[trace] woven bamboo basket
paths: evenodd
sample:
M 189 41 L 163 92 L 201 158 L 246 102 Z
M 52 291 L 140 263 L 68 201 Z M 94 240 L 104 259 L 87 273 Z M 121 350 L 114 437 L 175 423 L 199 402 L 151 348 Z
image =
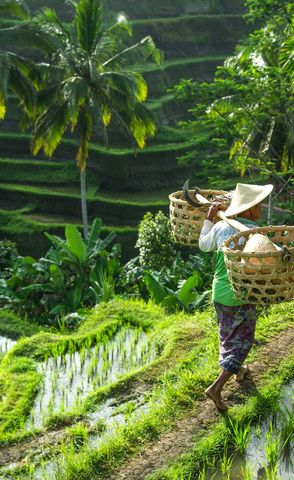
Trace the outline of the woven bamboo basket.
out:
M 197 247 L 200 233 L 205 218 L 206 218 L 209 207 L 209 205 L 202 205 L 197 208 L 188 204 L 184 197 L 183 191 L 178 191 L 169 195 L 170 205 L 170 218 L 173 234 L 175 239 L 178 243 L 186 246 Z M 218 195 L 229 195 L 229 191 L 217 190 L 203 190 L 199 189 L 198 192 L 209 201 Z M 230 200 L 226 201 L 223 201 L 225 207 L 229 206 Z M 194 194 L 194 190 L 189 190 L 189 194 L 193 198 Z
M 271 226 L 269 227 L 254 228 L 236 234 L 227 239 L 224 243 L 223 249 L 227 268 L 234 291 L 238 298 L 247 303 L 266 305 L 294 300 L 294 226 Z M 255 233 L 259 233 L 265 235 L 276 245 L 282 248 L 273 252 L 252 253 L 243 251 L 250 236 Z

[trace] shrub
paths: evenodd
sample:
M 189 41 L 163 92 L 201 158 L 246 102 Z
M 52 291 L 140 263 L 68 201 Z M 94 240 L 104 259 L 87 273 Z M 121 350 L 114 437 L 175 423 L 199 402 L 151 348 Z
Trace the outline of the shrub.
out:
M 138 238 L 136 243 L 136 247 L 139 248 L 139 256 L 140 264 L 143 266 L 158 270 L 163 267 L 167 267 L 171 265 L 176 252 L 175 245 L 172 234 L 170 222 L 168 218 L 162 211 L 158 211 L 154 216 L 151 212 L 147 212 L 144 216 L 139 225 Z
M 3 240 L 5 241 L 0 241 L 0 269 L 1 275 L 6 275 L 9 271 L 18 255 L 18 250 L 17 252 L 16 244 L 8 240 Z

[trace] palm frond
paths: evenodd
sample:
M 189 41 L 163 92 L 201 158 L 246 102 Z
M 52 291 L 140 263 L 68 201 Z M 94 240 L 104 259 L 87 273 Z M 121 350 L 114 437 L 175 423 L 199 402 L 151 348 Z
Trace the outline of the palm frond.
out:
M 0 95 L 0 120 L 4 119 L 5 118 L 6 110 L 6 106 L 4 102 L 4 100 Z
M 78 41 L 83 50 L 89 54 L 94 51 L 97 44 L 97 38 L 101 31 L 102 19 L 102 0 L 80 0 L 77 4 L 76 8 L 76 12 L 74 21 L 77 34 Z
M 41 114 L 36 121 L 32 136 L 32 140 L 31 145 L 33 154 L 35 155 L 43 148 L 44 152 L 47 156 L 51 157 L 53 153 L 61 141 L 64 133 L 72 120 L 69 111 L 67 98 L 62 98 L 53 103 L 50 107 Z
M 101 35 L 95 47 L 92 57 L 94 61 L 98 66 L 102 65 L 117 52 L 117 42 L 115 36 L 111 35 L 109 31 L 104 31 Z
M 156 126 L 153 117 L 149 111 L 141 103 L 137 103 L 134 110 L 131 114 L 129 123 L 131 131 L 137 143 L 140 148 L 144 148 L 146 141 L 147 137 L 154 137 L 156 130 Z
M 128 36 L 132 36 L 132 27 L 128 20 L 127 16 L 123 13 L 121 13 L 117 15 L 116 22 L 108 29 L 109 33 L 113 36 L 115 36 L 120 39 L 124 37 L 124 34 L 127 34 Z
M 112 68 L 119 67 L 125 64 L 141 64 L 145 62 L 148 58 L 152 58 L 155 62 L 159 64 L 163 58 L 163 54 L 155 45 L 153 40 L 149 35 L 140 41 L 133 45 L 122 50 L 112 57 L 107 60 L 103 65 L 104 68 Z
M 71 125 L 72 130 L 74 129 L 78 120 L 78 114 L 80 107 L 86 103 L 88 98 L 88 82 L 82 77 L 75 76 L 67 78 L 62 84 L 64 90 L 64 94 L 68 99 L 68 103 L 69 113 L 72 120 Z
M 8 55 L 4 53 L 0 53 L 0 97 L 1 113 L 0 118 L 3 119 L 5 115 L 6 111 L 5 105 L 6 103 L 8 91 L 8 85 L 10 69 L 10 63 L 9 65 Z
M 116 72 L 105 72 L 100 75 L 100 77 L 105 83 L 107 85 L 108 95 L 111 96 L 113 105 L 119 110 L 125 105 L 125 107 L 132 108 L 138 102 L 143 102 L 147 99 L 148 89 L 147 84 L 143 77 L 139 73 L 130 71 L 121 70 Z
M 0 15 L 4 17 L 4 16 L 8 14 L 15 17 L 25 20 L 29 19 L 30 17 L 30 12 L 29 8 L 26 3 L 22 0 L 0 0 Z
M 41 36 L 47 36 L 50 40 L 52 44 L 54 49 L 62 48 L 62 44 L 70 39 L 70 35 L 71 33 L 67 25 L 62 22 L 58 16 L 55 10 L 51 8 L 44 8 L 42 12 L 35 17 L 33 25 Z
M 24 22 L 20 24 L 8 28 L 4 28 L 0 29 L 0 37 L 1 47 L 9 49 L 12 44 L 21 48 L 31 48 L 41 50 L 46 53 L 50 54 L 54 52 L 56 46 L 56 42 L 53 42 L 52 37 L 45 31 L 34 21 L 32 22 Z
M 57 82 L 56 84 L 51 84 L 46 87 L 47 88 L 42 88 L 37 94 L 37 104 L 38 112 L 39 110 L 41 112 L 45 110 L 57 100 L 57 102 L 59 97 L 60 91 L 60 83 Z
M 35 113 L 36 97 L 36 91 L 32 82 L 17 68 L 11 67 L 9 77 L 9 85 L 11 89 L 17 96 L 21 101 L 23 106 L 26 113 L 29 117 L 33 117 Z
M 102 121 L 105 127 L 109 126 L 110 122 L 111 122 L 112 114 L 111 110 L 109 106 L 110 105 L 103 105 L 102 108 Z

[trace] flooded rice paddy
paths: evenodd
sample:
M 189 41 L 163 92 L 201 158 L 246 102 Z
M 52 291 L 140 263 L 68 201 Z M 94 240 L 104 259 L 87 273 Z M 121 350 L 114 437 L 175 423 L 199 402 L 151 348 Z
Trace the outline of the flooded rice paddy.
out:
M 122 375 L 134 369 L 145 365 L 153 360 L 156 355 L 155 345 L 149 341 L 146 333 L 141 330 L 127 327 L 120 329 L 112 338 L 91 348 L 49 359 L 43 363 L 39 365 L 39 371 L 43 376 L 43 382 L 34 403 L 31 414 L 26 425 L 27 429 L 43 427 L 50 415 L 64 413 L 78 409 L 91 391 L 115 381 Z
M 6 337 L 0 336 L 0 358 L 10 350 L 16 343 L 17 342 Z
M 207 480 L 222 480 L 226 479 L 235 480 L 294 480 L 294 381 L 289 386 L 285 388 L 278 410 L 267 419 L 259 426 L 252 428 L 246 450 L 244 454 L 231 455 L 227 453 L 222 460 L 220 465 L 217 470 L 211 469 L 204 478 Z
M 98 409 L 87 417 L 87 422 L 93 427 L 100 425 L 99 429 L 94 433 L 90 433 L 86 440 L 86 446 L 90 448 L 98 448 L 103 442 L 107 442 L 107 439 L 111 439 L 116 429 L 120 426 L 139 418 L 142 414 L 147 413 L 150 407 L 149 402 L 144 402 L 143 398 L 141 397 L 132 402 L 127 402 L 118 407 L 113 399 L 109 399 L 100 405 Z M 60 459 L 58 456 L 43 462 L 42 466 L 38 466 L 29 474 L 20 475 L 20 480 L 55 480 L 58 474 L 58 478 L 63 478 L 64 474 L 62 460 L 60 463 Z M 132 405 L 130 410 L 131 403 Z
M 194 478 L 210 480 L 293 480 L 294 476 L 294 381 L 292 384 L 285 388 L 278 410 L 258 426 L 253 427 L 250 432 L 249 440 L 244 454 L 226 454 L 217 468 L 209 468 L 205 474 Z M 87 447 L 98 448 L 101 443 L 112 437 L 117 427 L 139 418 L 153 407 L 141 396 L 132 401 L 118 406 L 114 399 L 108 399 L 99 406 L 96 411 L 89 414 L 86 422 L 93 428 L 101 423 L 101 432 L 90 433 L 86 441 Z M 63 473 L 63 464 L 55 457 L 32 469 L 32 473 L 20 475 L 20 480 L 54 480 L 58 473 L 58 478 L 62 478 Z

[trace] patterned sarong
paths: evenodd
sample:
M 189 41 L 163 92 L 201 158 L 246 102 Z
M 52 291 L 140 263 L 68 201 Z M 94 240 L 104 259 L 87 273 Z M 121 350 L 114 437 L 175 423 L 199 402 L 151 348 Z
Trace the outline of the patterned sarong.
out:
M 253 343 L 256 323 L 256 311 L 255 306 L 250 304 L 238 306 L 226 306 L 218 303 L 214 303 L 217 315 L 220 341 L 220 352 L 219 356 L 221 368 L 230 372 L 236 374 L 243 363 L 251 348 Z

